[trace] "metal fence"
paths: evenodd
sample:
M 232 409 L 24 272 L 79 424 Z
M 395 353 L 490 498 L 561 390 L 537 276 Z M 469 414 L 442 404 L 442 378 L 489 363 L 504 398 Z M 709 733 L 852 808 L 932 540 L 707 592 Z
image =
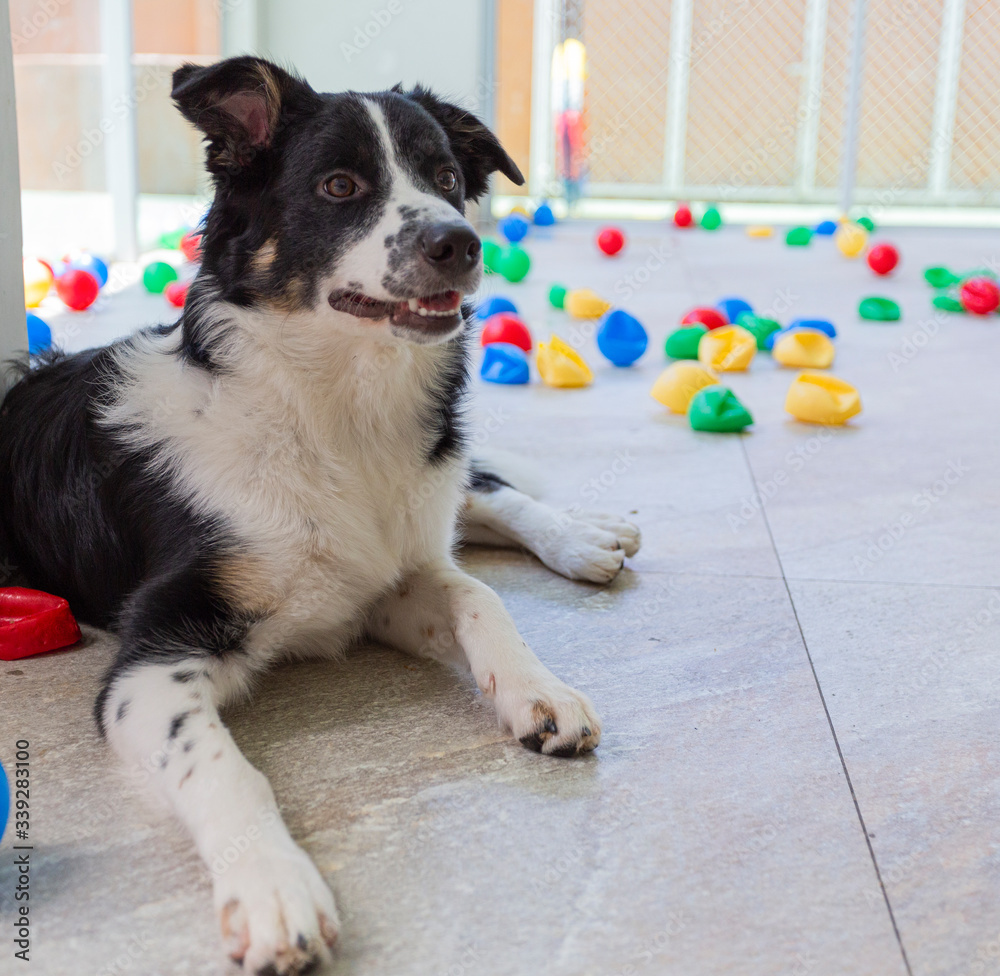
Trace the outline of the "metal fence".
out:
M 585 193 L 595 197 L 829 203 L 849 197 L 860 204 L 1000 205 L 1000 3 L 995 0 L 535 0 L 531 191 L 540 195 Z

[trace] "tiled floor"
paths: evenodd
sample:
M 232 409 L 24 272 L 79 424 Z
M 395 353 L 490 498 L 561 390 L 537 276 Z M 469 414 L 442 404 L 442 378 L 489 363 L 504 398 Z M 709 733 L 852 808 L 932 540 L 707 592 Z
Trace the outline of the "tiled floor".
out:
M 590 693 L 604 718 L 605 736 L 595 756 L 577 763 L 539 758 L 504 738 L 469 680 L 381 649 L 361 648 L 343 665 L 301 663 L 282 668 L 252 701 L 229 716 L 235 738 L 272 781 L 290 827 L 332 884 L 345 920 L 336 973 L 595 976 L 960 976 L 1000 973 L 1000 437 L 1000 322 L 933 315 L 920 271 L 933 262 L 968 269 L 996 259 L 996 237 L 984 232 L 894 231 L 905 261 L 891 281 L 877 282 L 863 263 L 841 259 L 828 239 L 801 250 L 741 235 L 632 225 L 628 250 L 614 261 L 595 254 L 591 226 L 567 225 L 529 243 L 536 266 L 525 284 L 506 287 L 539 335 L 580 331 L 543 301 L 550 280 L 589 286 L 620 301 L 648 325 L 652 345 L 643 363 L 626 371 L 603 365 L 591 340 L 583 347 L 598 376 L 586 391 L 476 386 L 476 432 L 482 446 L 518 451 L 545 471 L 553 503 L 632 513 L 644 532 L 644 548 L 612 586 L 603 589 L 558 578 L 521 553 L 469 550 L 464 563 L 501 593 L 526 637 L 555 672 Z M 181 832 L 138 797 L 134 777 L 118 773 L 92 730 L 89 707 L 111 643 L 92 631 L 86 648 L 3 666 L 0 756 L 22 735 L 31 739 L 35 766 L 34 974 L 227 973 L 216 940 L 207 876 Z M 834 372 L 860 387 L 866 411 L 845 429 L 798 425 L 782 412 L 790 376 L 763 356 L 730 383 L 758 421 L 745 436 L 697 434 L 648 398 L 666 334 L 687 307 L 736 293 L 783 318 L 821 314 L 841 329 Z M 81 325 L 75 345 L 116 332 L 125 313 L 151 321 L 164 311 L 157 299 L 125 293 Z M 862 324 L 854 314 L 859 297 L 875 292 L 900 300 L 905 319 L 893 325 Z M 0 862 L 0 904 L 9 908 L 10 856 Z

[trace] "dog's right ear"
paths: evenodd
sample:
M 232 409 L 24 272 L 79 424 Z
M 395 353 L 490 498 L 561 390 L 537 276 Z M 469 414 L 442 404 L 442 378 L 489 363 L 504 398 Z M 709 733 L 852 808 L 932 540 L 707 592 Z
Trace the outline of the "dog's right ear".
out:
M 231 172 L 246 167 L 274 142 L 285 114 L 297 106 L 316 100 L 319 96 L 305 83 L 267 60 L 242 55 L 205 67 L 187 63 L 174 71 L 172 97 L 184 116 L 204 133 L 208 141 L 207 166 L 212 173 Z

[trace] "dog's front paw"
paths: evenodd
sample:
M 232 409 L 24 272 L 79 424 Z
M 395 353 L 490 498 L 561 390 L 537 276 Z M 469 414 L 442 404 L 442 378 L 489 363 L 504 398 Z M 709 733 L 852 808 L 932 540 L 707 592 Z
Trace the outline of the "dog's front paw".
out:
M 339 924 L 332 894 L 312 861 L 290 839 L 286 842 L 258 839 L 239 855 L 237 861 L 215 868 L 214 900 L 224 942 L 231 957 L 240 962 L 248 973 L 263 976 L 288 976 L 313 972 L 318 966 L 332 962 L 329 950 L 337 940 Z
M 547 673 L 543 678 L 504 689 L 497 678 L 495 703 L 501 722 L 506 725 L 526 748 L 552 756 L 568 758 L 592 751 L 597 747 L 601 736 L 601 726 L 593 706 L 587 697 Z
M 636 526 L 618 517 L 595 512 L 573 511 L 561 517 L 559 531 L 548 535 L 537 552 L 542 561 L 553 570 L 569 578 L 599 583 L 609 583 L 622 568 L 625 558 L 633 556 L 639 550 L 640 534 Z

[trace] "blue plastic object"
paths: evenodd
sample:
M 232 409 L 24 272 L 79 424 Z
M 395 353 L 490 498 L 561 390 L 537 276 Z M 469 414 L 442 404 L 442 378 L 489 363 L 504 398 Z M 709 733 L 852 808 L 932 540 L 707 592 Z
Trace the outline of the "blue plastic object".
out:
M 648 339 L 646 331 L 638 320 L 623 310 L 617 309 L 608 313 L 599 327 L 596 338 L 600 352 L 616 366 L 629 366 L 642 356 L 647 347 Z
M 543 202 L 536 209 L 533 216 L 534 223 L 538 226 L 547 227 L 555 224 L 555 217 L 551 208 L 547 203 Z
M 726 318 L 729 323 L 737 323 L 740 315 L 744 312 L 753 312 L 752 306 L 742 298 L 732 296 L 721 299 L 718 303 L 716 307 Z
M 522 215 L 514 213 L 500 220 L 498 224 L 498 229 L 503 236 L 511 243 L 518 243 L 525 237 L 529 228 L 528 222 Z
M 768 350 L 772 350 L 776 341 L 792 332 L 811 331 L 829 335 L 826 330 L 800 325 L 791 325 L 774 332 L 765 338 L 764 343 L 764 349 Z M 807 320 L 796 320 L 803 322 L 809 321 Z M 812 320 L 816 322 L 821 320 Z
M 479 319 L 485 320 L 492 316 L 501 312 L 509 312 L 515 314 L 519 314 L 516 306 L 508 299 L 501 296 L 494 296 L 481 304 L 477 309 L 476 314 Z
M 30 312 L 26 312 L 29 349 L 29 355 L 35 355 L 50 348 L 52 343 L 52 337 L 50 328 L 44 320 Z
M 8 780 L 2 764 L 0 764 L 0 840 L 2 840 L 9 814 L 10 800 Z
M 828 220 L 824 220 L 817 225 L 814 232 L 818 235 L 825 236 L 831 236 L 835 234 L 837 227 L 836 221 Z
M 99 285 L 103 287 L 107 284 L 109 273 L 107 264 L 100 258 L 88 253 L 83 253 L 74 256 L 67 264 L 67 269 L 82 270 L 89 272 L 98 280 Z
M 509 343 L 492 343 L 484 348 L 484 355 L 480 372 L 481 378 L 488 382 L 508 385 L 527 384 L 530 378 L 527 354 L 519 347 Z
M 837 331 L 833 323 L 827 320 L 801 318 L 797 318 L 789 323 L 788 329 L 804 328 L 811 329 L 823 332 L 832 339 L 837 337 Z

